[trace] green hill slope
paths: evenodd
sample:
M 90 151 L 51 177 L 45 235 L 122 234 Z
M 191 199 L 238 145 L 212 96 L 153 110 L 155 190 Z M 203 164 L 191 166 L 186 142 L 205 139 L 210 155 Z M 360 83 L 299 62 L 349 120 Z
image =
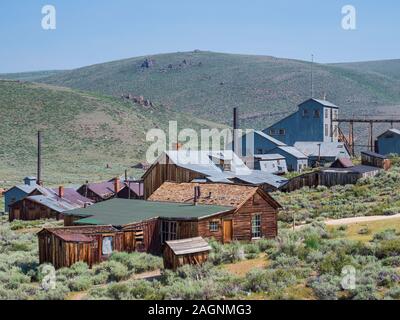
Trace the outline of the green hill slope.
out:
M 135 58 L 95 65 L 61 73 L 39 79 L 43 82 L 116 96 L 129 93 L 143 97 L 173 110 L 187 112 L 206 119 L 213 120 L 217 119 L 227 124 L 231 122 L 232 107 L 241 107 L 242 126 L 249 127 L 263 128 L 295 109 L 297 104 L 310 97 L 310 63 L 296 60 L 281 59 L 267 56 L 239 55 L 197 51 L 191 52 L 165 54 Z M 315 97 L 320 98 L 326 94 L 327 99 L 341 106 L 343 113 L 376 113 L 376 106 L 387 106 L 400 105 L 400 81 L 396 70 L 392 76 L 359 68 L 351 68 L 340 65 L 328 65 L 316 64 L 314 68 L 315 88 Z
M 377 74 L 380 76 L 385 76 L 389 78 L 400 80 L 400 59 L 396 59 L 392 60 L 373 61 L 361 62 L 347 63 L 333 64 L 333 66 L 350 69 L 351 70 L 355 70 L 359 72 L 368 72 Z
M 146 143 L 146 132 L 152 128 L 167 128 L 169 120 L 177 120 L 180 127 L 190 127 L 197 129 L 218 126 L 213 123 L 193 118 L 183 114 L 179 114 L 156 105 L 147 107 L 118 98 L 101 96 L 97 94 L 81 92 L 71 89 L 42 84 L 7 81 L 0 81 L 0 185 L 10 185 L 20 180 L 25 175 L 33 175 L 36 171 L 36 130 L 43 130 L 43 166 L 44 180 L 48 183 L 73 183 L 109 178 L 122 172 L 137 161 L 143 160 L 149 143 Z M 106 169 L 107 163 L 112 168 Z

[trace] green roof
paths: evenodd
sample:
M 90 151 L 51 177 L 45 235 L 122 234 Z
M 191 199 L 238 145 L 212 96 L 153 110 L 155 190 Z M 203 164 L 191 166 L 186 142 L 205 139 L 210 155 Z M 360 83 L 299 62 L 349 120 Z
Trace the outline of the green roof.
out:
M 197 219 L 213 215 L 224 212 L 233 210 L 233 207 L 212 205 L 203 205 L 199 204 L 195 206 L 193 204 L 183 203 L 156 202 L 150 201 L 138 200 L 118 199 L 119 198 L 97 203 L 86 208 L 81 208 L 64 212 L 63 215 L 78 216 L 84 218 L 74 223 L 81 224 L 110 225 L 119 226 L 160 217 L 161 218 L 190 219 Z

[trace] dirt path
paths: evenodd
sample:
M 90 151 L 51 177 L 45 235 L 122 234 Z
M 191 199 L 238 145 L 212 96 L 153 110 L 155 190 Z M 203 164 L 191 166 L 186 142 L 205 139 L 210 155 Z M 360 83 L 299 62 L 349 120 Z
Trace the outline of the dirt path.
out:
M 396 214 L 398 215 L 386 216 L 374 216 L 354 217 L 350 218 L 336 219 L 326 220 L 325 223 L 326 225 L 331 226 L 343 225 L 357 223 L 369 222 L 385 220 L 396 219 L 400 218 L 400 214 Z
M 251 270 L 255 268 L 264 268 L 268 265 L 268 261 L 266 256 L 263 252 L 260 256 L 255 259 L 245 260 L 230 264 L 223 265 L 223 268 L 232 273 L 238 276 L 244 276 Z

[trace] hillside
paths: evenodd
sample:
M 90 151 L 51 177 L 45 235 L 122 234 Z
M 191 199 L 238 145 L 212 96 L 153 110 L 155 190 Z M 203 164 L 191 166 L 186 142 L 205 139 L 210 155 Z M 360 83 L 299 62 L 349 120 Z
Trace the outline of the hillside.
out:
M 44 78 L 58 74 L 60 74 L 65 71 L 51 70 L 47 70 L 49 71 L 40 71 L 26 72 L 16 73 L 0 74 L 0 79 L 14 80 L 29 81 L 36 81 L 40 79 Z
M 172 110 L 187 112 L 199 117 L 211 120 L 217 119 L 227 124 L 231 123 L 232 107 L 241 107 L 242 127 L 250 127 L 263 128 L 296 109 L 296 105 L 310 96 L 310 62 L 282 59 L 266 56 L 242 55 L 195 51 L 191 52 L 174 53 L 135 58 L 100 64 L 60 73 L 38 79 L 42 82 L 116 96 L 129 93 L 143 97 Z M 376 106 L 384 106 L 389 108 L 389 113 L 397 112 L 397 105 L 400 105 L 400 72 L 390 66 L 385 67 L 386 62 L 381 62 L 380 70 L 387 70 L 392 72 L 373 72 L 367 68 L 353 67 L 346 65 L 331 65 L 315 64 L 315 97 L 321 97 L 326 94 L 327 99 L 341 106 L 343 113 L 351 113 L 376 114 Z
M 19 181 L 23 176 L 36 174 L 36 133 L 38 129 L 43 130 L 43 168 L 44 180 L 48 183 L 83 183 L 86 179 L 93 180 L 109 178 L 118 174 L 139 160 L 144 160 L 147 148 L 146 133 L 151 128 L 167 128 L 169 120 L 177 120 L 180 127 L 204 128 L 218 126 L 213 123 L 197 119 L 167 110 L 160 106 L 147 107 L 119 98 L 107 97 L 95 94 L 76 91 L 71 89 L 41 84 L 12 81 L 0 81 L 0 163 L 0 185 L 9 185 Z M 112 168 L 106 169 L 107 163 Z
M 332 64 L 335 66 L 348 69 L 353 70 L 360 72 L 368 72 L 395 79 L 400 80 L 400 59 L 396 59 L 394 60 L 371 61 L 363 62 L 346 63 Z

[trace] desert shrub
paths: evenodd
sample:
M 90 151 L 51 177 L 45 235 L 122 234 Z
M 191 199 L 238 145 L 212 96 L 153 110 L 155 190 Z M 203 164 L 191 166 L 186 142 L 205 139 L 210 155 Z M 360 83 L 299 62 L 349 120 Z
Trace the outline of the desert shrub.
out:
M 335 276 L 331 275 L 323 275 L 316 278 L 311 279 L 307 285 L 312 288 L 315 295 L 321 300 L 338 300 L 338 293 L 341 289 L 340 282 L 340 277 Z
M 40 300 L 64 300 L 70 292 L 69 288 L 63 284 L 59 283 L 57 283 L 55 289 L 51 289 L 47 291 L 43 290 L 43 289 L 39 291 L 35 298 L 35 299 Z
M 255 243 L 250 243 L 245 245 L 244 244 L 244 249 L 245 257 L 248 259 L 253 259 L 257 257 L 259 255 L 260 251 L 259 246 Z
M 347 231 L 348 227 L 348 225 L 341 225 L 337 227 L 337 230 L 342 231 Z
M 109 298 L 111 299 L 118 300 L 125 300 L 129 299 L 129 288 L 128 284 L 124 283 L 111 283 L 107 288 L 107 289 L 104 294 Z
M 396 267 L 396 268 L 400 267 L 400 254 L 399 256 L 395 256 L 386 258 L 382 260 L 381 261 L 381 262 L 383 266 Z
M 392 240 L 386 240 L 379 242 L 379 243 L 376 248 L 376 256 L 381 259 L 384 258 L 396 256 L 400 255 L 400 239 L 394 239 Z
M 119 262 L 115 261 L 105 261 L 94 267 L 94 274 L 97 275 L 101 273 L 107 273 L 108 275 L 107 281 L 109 282 L 116 281 L 120 281 L 127 278 L 130 274 L 128 269 L 126 266 Z
M 209 280 L 200 280 L 198 281 L 189 280 L 185 281 L 179 281 L 175 282 L 169 286 L 163 287 L 161 288 L 160 292 L 163 298 L 167 300 L 198 300 L 217 299 L 219 298 L 218 289 L 218 284 L 213 281 Z
M 149 254 L 143 253 L 136 253 L 116 252 L 111 255 L 110 260 L 112 261 L 116 261 L 121 263 L 127 267 L 129 271 L 136 273 L 142 273 L 142 272 L 155 270 L 163 267 L 163 263 L 162 258 L 154 256 Z
M 215 265 L 219 265 L 225 263 L 231 263 L 239 261 L 245 259 L 245 255 L 243 247 L 239 242 L 235 241 L 229 244 L 225 245 L 220 244 L 216 241 L 211 241 L 210 244 L 213 249 L 209 256 L 209 261 Z
M 297 280 L 295 276 L 287 270 L 281 269 L 271 270 L 273 269 L 254 269 L 247 273 L 244 282 L 244 290 L 256 292 L 275 292 L 292 285 L 296 284 Z
M 83 291 L 87 290 L 91 287 L 93 283 L 91 277 L 85 276 L 78 276 L 78 277 L 71 279 L 68 282 L 68 286 L 71 291 Z
M 370 231 L 368 227 L 363 227 L 359 229 L 358 234 L 362 235 L 366 235 L 370 233 Z
M 400 286 L 397 286 L 392 288 L 385 293 L 385 299 L 394 299 L 399 300 L 400 298 Z
M 276 247 L 276 243 L 275 240 L 271 239 L 261 239 L 255 242 L 255 243 L 258 247 L 260 252 L 265 252 L 265 251 Z
M 395 229 L 388 229 L 381 232 L 374 234 L 373 241 L 391 240 L 395 239 L 397 237 Z
M 350 291 L 352 295 L 351 299 L 356 300 L 376 300 L 380 299 L 379 295 L 378 295 L 376 286 L 375 286 L 371 284 L 369 285 L 357 285 L 355 289 Z
M 281 255 L 276 257 L 276 259 L 271 262 L 271 267 L 275 269 L 279 268 L 288 269 L 294 268 L 299 266 L 302 264 L 300 259 L 298 257 L 294 256 L 288 256 L 284 254 Z
M 326 273 L 337 274 L 337 275 L 341 273 L 344 266 L 350 265 L 354 264 L 354 262 L 350 256 L 346 255 L 345 251 L 343 249 L 339 249 L 341 250 L 334 251 L 327 254 L 320 263 L 319 265 L 319 269 L 322 274 Z
M 58 270 L 57 271 L 57 277 L 65 277 L 66 279 L 70 279 L 75 278 L 79 276 L 82 276 L 89 275 L 91 272 L 87 264 L 83 262 L 78 262 L 67 268 L 62 268 Z

